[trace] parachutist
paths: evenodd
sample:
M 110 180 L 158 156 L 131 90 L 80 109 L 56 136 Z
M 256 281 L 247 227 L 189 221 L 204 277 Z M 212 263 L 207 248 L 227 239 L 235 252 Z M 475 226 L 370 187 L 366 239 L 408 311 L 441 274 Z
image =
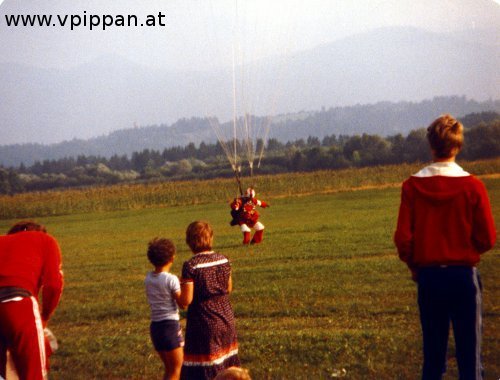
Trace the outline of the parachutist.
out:
M 231 226 L 239 225 L 243 234 L 243 244 L 259 244 L 263 239 L 264 225 L 258 221 L 259 217 L 259 213 L 257 212 L 256 207 L 259 206 L 264 208 L 269 207 L 269 204 L 256 198 L 254 189 L 250 187 L 247 189 L 245 194 L 239 197 L 234 199 L 230 205 L 232 219 L 230 223 Z M 250 239 L 251 235 L 251 228 L 256 229 L 252 239 Z

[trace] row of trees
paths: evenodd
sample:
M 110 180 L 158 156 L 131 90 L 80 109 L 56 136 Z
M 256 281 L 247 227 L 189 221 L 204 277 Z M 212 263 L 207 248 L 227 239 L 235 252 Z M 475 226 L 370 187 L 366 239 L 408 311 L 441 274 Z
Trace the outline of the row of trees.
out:
M 109 158 L 96 156 L 82 156 L 36 162 L 30 168 L 22 164 L 16 168 L 0 168 L 0 193 L 6 194 L 66 187 L 97 185 L 136 181 L 192 179 L 201 179 L 232 176 L 232 172 L 225 157 L 220 144 L 206 144 L 202 142 L 197 148 L 192 142 L 186 146 L 169 148 L 161 151 L 146 149 L 140 152 L 135 152 L 129 157 L 125 155 L 115 155 Z M 306 171 L 417 162 L 424 162 L 430 159 L 425 129 L 419 129 L 411 132 L 405 137 L 400 134 L 384 138 L 377 135 L 364 134 L 351 136 L 343 135 L 331 135 L 323 138 L 311 137 L 283 143 L 275 139 L 267 140 L 266 154 L 258 171 L 261 175 L 294 171 Z M 465 131 L 466 143 L 459 157 L 464 160 L 474 160 L 500 156 L 500 114 Z M 478 116 L 471 115 L 472 120 Z

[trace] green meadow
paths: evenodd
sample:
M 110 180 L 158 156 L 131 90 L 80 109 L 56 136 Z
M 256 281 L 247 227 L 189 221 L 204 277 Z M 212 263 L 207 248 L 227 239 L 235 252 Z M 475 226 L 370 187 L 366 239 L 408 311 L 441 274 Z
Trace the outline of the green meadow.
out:
M 60 305 L 49 325 L 59 341 L 60 348 L 52 357 L 51 379 L 161 379 L 162 368 L 149 340 L 149 309 L 144 293 L 143 280 L 150 267 L 146 257 L 147 242 L 155 236 L 170 237 L 179 249 L 172 272 L 179 275 L 183 262 L 191 256 L 184 241 L 185 228 L 190 222 L 200 219 L 212 223 L 215 233 L 214 248 L 229 257 L 232 263 L 234 288 L 231 298 L 236 315 L 242 365 L 250 370 L 253 379 L 331 379 L 343 374 L 345 379 L 419 379 L 421 359 L 421 338 L 415 286 L 404 264 L 399 261 L 392 240 L 399 204 L 400 188 L 393 186 L 332 192 L 318 190 L 293 194 L 273 193 L 260 183 L 258 197 L 271 203 L 271 208 L 261 210 L 261 220 L 266 226 L 263 244 L 242 247 L 239 227 L 230 227 L 227 199 L 214 198 L 206 203 L 150 207 L 116 211 L 101 211 L 37 217 L 59 241 L 63 254 L 65 289 Z M 486 379 L 497 379 L 500 375 L 500 284 L 496 275 L 500 262 L 499 245 L 485 255 L 479 267 L 484 285 L 484 318 L 483 351 Z M 496 221 L 500 224 L 500 177 L 483 178 L 488 189 Z M 457 373 L 453 343 L 450 339 L 447 379 L 457 379 Z M 0 220 L 0 229 L 4 231 L 16 219 Z M 203 193 L 203 183 L 193 183 L 199 193 Z M 497 162 L 489 173 L 500 172 Z

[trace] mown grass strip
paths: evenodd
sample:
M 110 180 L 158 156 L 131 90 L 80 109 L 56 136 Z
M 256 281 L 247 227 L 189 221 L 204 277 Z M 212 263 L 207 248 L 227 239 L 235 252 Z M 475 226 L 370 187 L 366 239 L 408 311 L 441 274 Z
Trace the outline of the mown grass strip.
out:
M 230 200 L 237 195 L 237 187 L 234 179 L 212 179 L 214 180 L 195 181 L 161 182 L 145 184 L 132 184 L 19 194 L 12 196 L 0 196 L 0 219 L 37 217 L 123 210 L 135 210 L 156 207 L 166 207 L 205 204 Z M 258 176 L 252 181 L 260 198 L 269 200 L 291 196 L 299 196 L 374 188 L 396 187 L 407 177 L 418 170 L 423 164 L 398 165 L 348 169 L 333 171 L 324 171 Z M 500 158 L 497 159 L 462 163 L 465 169 L 477 175 L 495 175 L 500 173 Z M 251 184 L 249 179 L 244 179 L 244 186 Z

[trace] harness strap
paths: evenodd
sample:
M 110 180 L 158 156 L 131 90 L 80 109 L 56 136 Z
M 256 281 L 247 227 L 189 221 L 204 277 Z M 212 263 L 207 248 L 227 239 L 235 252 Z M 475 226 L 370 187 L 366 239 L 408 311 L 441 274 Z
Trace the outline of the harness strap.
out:
M 30 292 L 27 290 L 22 288 L 16 287 L 0 287 L 0 302 L 14 298 L 19 297 L 23 297 L 23 298 L 32 296 Z

